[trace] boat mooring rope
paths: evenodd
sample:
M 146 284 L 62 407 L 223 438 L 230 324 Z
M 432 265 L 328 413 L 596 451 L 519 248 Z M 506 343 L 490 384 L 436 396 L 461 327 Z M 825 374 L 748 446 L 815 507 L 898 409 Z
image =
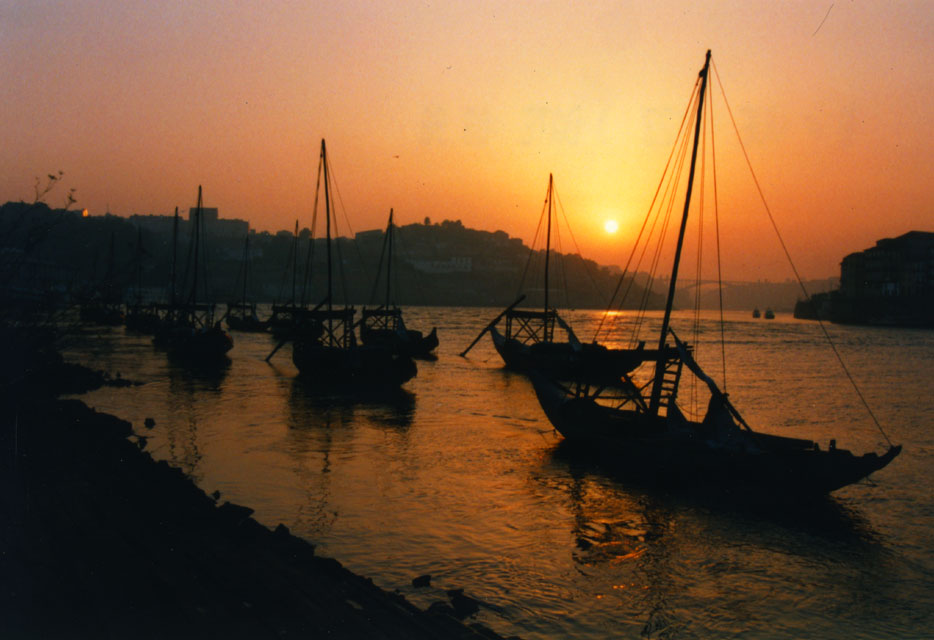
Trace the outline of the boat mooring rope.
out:
M 748 154 L 740 136 L 739 131 L 728 102 L 715 63 L 713 68 L 726 108 L 751 175 L 770 222 L 798 283 L 806 299 L 810 300 L 810 296 L 788 250 L 776 223 L 759 182 L 755 174 Z M 865 398 L 863 394 L 850 372 L 819 315 L 815 318 L 843 371 L 872 420 L 887 443 L 891 448 L 893 444 Z

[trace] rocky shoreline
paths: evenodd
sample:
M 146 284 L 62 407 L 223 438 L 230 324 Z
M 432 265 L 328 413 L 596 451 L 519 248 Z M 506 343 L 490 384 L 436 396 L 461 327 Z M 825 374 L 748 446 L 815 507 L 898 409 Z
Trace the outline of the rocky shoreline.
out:
M 455 609 L 465 596 L 451 591 L 451 603 L 437 603 L 425 611 L 344 568 L 337 560 L 315 556 L 313 545 L 294 536 L 281 524 L 273 531 L 253 520 L 250 509 L 209 497 L 178 469 L 154 460 L 145 449 L 145 439 L 134 434 L 129 422 L 92 410 L 80 401 L 4 392 L 1 435 L 3 527 L 0 533 L 0 638 L 247 638 L 494 639 L 501 637 L 481 624 L 461 622 Z

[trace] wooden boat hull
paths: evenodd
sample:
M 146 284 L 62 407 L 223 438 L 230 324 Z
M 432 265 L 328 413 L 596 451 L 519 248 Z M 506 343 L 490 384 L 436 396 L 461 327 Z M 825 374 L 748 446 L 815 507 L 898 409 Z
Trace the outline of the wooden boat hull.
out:
M 685 429 L 672 426 L 666 419 L 631 411 L 615 410 L 585 398 L 567 398 L 563 390 L 543 376 L 535 374 L 532 379 L 537 396 L 548 418 L 570 446 L 583 449 L 617 471 L 646 482 L 680 486 L 711 484 L 738 490 L 768 488 L 778 495 L 826 494 L 862 479 L 885 466 L 901 452 L 901 446 L 894 446 L 881 456 L 870 452 L 859 457 L 846 450 L 833 448 L 822 450 L 812 441 L 743 431 L 727 442 L 704 439 L 701 426 L 690 422 Z
M 394 349 L 403 354 L 413 358 L 426 358 L 431 357 L 431 352 L 438 347 L 439 342 L 435 328 L 426 336 L 420 331 L 406 329 L 403 335 L 396 331 L 383 329 L 373 329 L 361 327 L 360 337 L 364 345 L 373 346 L 379 346 Z
M 158 331 L 163 322 L 156 311 L 144 308 L 132 308 L 125 314 L 125 327 L 130 331 L 147 334 L 153 334 Z
M 79 314 L 80 319 L 83 323 L 107 326 L 118 326 L 124 323 L 125 319 L 124 313 L 121 307 L 116 305 L 108 305 L 89 304 L 81 306 Z
M 226 321 L 228 328 L 235 331 L 261 333 L 267 331 L 267 322 L 251 316 L 242 316 L 228 315 Z
M 315 341 L 298 340 L 293 345 L 293 362 L 302 376 L 329 385 L 353 385 L 359 387 L 399 387 L 417 374 L 417 367 L 411 358 L 384 347 L 374 346 L 354 346 L 347 349 L 323 346 Z
M 620 376 L 631 371 L 648 358 L 654 357 L 656 351 L 641 349 L 610 349 L 595 343 L 585 343 L 575 346 L 568 342 L 540 342 L 529 345 L 505 336 L 494 327 L 489 329 L 494 345 L 504 362 L 507 368 L 524 373 L 538 372 L 552 379 L 580 379 L 598 383 L 618 380 Z
M 214 327 L 207 329 L 199 329 L 183 326 L 169 326 L 161 328 L 154 338 L 154 343 L 170 352 L 174 356 L 195 363 L 209 364 L 223 360 L 234 345 L 232 339 L 228 334 L 218 327 Z

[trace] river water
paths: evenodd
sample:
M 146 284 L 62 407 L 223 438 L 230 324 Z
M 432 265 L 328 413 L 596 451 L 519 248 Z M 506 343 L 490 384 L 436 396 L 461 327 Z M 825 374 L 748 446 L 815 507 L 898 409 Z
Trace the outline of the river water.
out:
M 281 522 L 351 569 L 425 607 L 455 587 L 484 603 L 475 618 L 502 634 L 531 639 L 582 638 L 934 638 L 934 465 L 930 464 L 934 441 L 934 332 L 829 325 L 827 329 L 849 371 L 889 438 L 906 449 L 889 467 L 811 507 L 796 509 L 730 503 L 712 495 L 693 495 L 632 485 L 565 453 L 524 376 L 505 371 L 487 336 L 464 358 L 457 356 L 499 309 L 415 308 L 405 311 L 410 328 L 437 327 L 441 343 L 436 362 L 418 362 L 419 374 L 397 394 L 358 401 L 320 394 L 297 378 L 287 346 L 265 363 L 274 343 L 269 336 L 235 333 L 230 366 L 219 374 L 192 373 L 172 365 L 146 338 L 116 329 L 84 330 L 65 350 L 70 358 L 144 384 L 128 388 L 104 388 L 82 397 L 89 405 L 130 420 L 154 456 L 179 466 L 205 490 L 254 509 L 257 519 L 271 528 Z M 748 313 L 730 313 L 725 322 L 726 389 L 753 429 L 836 443 L 855 452 L 884 451 L 885 439 L 856 395 L 817 324 L 780 315 L 774 320 L 753 320 Z M 721 348 L 719 344 L 698 347 L 698 361 L 722 384 Z M 577 311 L 566 315 L 581 337 L 589 340 L 600 312 Z M 714 314 L 702 318 L 696 338 L 699 345 L 721 333 Z M 676 315 L 673 326 L 682 339 L 695 340 L 689 317 Z M 430 573 L 431 587 L 413 589 L 412 578 Z M 691 412 L 690 388 L 683 386 L 681 400 Z M 647 337 L 660 319 L 650 314 Z M 621 336 L 632 320 L 623 313 Z

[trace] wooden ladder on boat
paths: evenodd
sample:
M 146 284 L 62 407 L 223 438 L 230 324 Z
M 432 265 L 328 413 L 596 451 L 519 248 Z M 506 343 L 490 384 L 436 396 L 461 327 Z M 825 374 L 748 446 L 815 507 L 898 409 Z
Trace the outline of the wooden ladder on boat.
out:
M 662 379 L 661 388 L 659 396 L 659 406 L 667 408 L 675 402 L 683 367 L 683 363 L 680 357 L 666 359 Z

